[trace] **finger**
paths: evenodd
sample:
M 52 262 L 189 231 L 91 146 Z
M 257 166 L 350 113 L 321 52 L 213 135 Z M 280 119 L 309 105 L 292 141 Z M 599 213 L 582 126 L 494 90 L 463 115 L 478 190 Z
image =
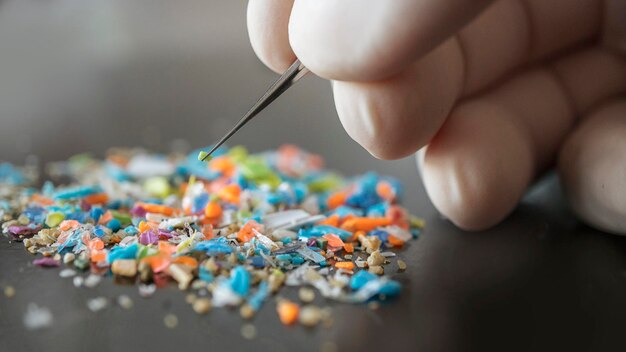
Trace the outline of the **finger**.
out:
M 449 40 L 401 73 L 386 80 L 364 83 L 335 81 L 333 85 L 335 103 L 341 122 L 350 136 L 376 157 L 383 159 L 395 159 L 410 155 L 428 142 L 441 126 L 448 115 L 462 87 L 462 73 L 463 65 L 459 47 L 454 40 Z
M 609 102 L 591 112 L 587 118 L 572 134 L 565 143 L 560 153 L 559 164 L 560 175 L 563 185 L 572 208 L 580 217 L 591 225 L 604 231 L 626 235 L 626 176 L 626 119 L 626 98 L 621 100 Z
M 289 44 L 288 33 L 288 25 L 291 9 L 293 5 L 293 0 L 250 0 L 248 4 L 247 15 L 247 23 L 249 36 L 253 49 L 262 62 L 271 69 L 278 73 L 284 72 L 295 59 L 295 55 L 292 50 Z
M 601 15 L 600 0 L 504 0 L 493 4 L 460 32 L 459 39 L 464 52 L 466 67 L 465 86 L 463 94 L 467 96 L 498 82 L 520 68 L 534 62 L 550 57 L 570 48 L 592 39 L 599 34 Z
M 604 101 L 626 93 L 626 63 L 622 57 L 601 48 L 591 48 L 556 60 L 553 65 L 555 71 L 566 89 L 577 114 L 584 117 L 593 108 Z
M 339 116 L 349 135 L 377 157 L 385 159 L 393 159 L 403 157 L 417 150 L 428 142 L 441 125 L 457 98 L 472 93 L 498 81 L 519 66 L 527 63 L 530 56 L 530 21 L 527 8 L 519 1 L 500 1 L 490 7 L 459 34 L 459 41 L 450 40 L 393 77 L 384 80 L 360 83 L 339 81 L 334 84 L 336 105 Z M 595 25 L 582 25 L 565 39 L 565 43 L 571 43 L 585 39 L 593 33 Z M 542 21 L 537 22 L 537 28 L 557 30 L 570 20 L 553 14 L 554 27 L 545 28 Z M 557 51 L 563 48 L 556 43 L 537 45 L 537 52 L 544 52 L 549 49 Z M 591 6 L 587 0 L 575 0 L 580 7 Z M 459 80 L 463 82 L 464 88 L 458 91 Z M 579 17 L 579 12 L 567 15 L 575 18 Z M 448 48 L 460 42 L 460 48 Z
M 438 46 L 468 22 L 494 0 L 476 0 L 472 1 L 460 0 L 399 0 L 391 1 L 365 0 L 297 0 L 293 7 L 289 23 L 289 40 L 297 56 L 312 72 L 329 79 L 353 81 L 367 81 L 378 80 L 392 76 L 402 71 L 423 55 Z
M 545 69 L 526 71 L 493 91 L 478 98 L 463 103 L 455 109 L 442 128 L 425 150 L 422 173 L 427 192 L 438 210 L 458 226 L 468 230 L 479 230 L 487 228 L 499 222 L 513 210 L 529 184 L 543 166 L 551 157 L 573 123 L 575 114 L 568 104 L 568 99 L 553 73 Z

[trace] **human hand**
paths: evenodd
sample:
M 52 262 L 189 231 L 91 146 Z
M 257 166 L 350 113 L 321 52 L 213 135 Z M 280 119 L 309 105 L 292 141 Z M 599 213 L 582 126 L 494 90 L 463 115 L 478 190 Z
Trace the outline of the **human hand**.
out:
M 249 0 L 248 25 L 252 46 L 261 60 L 275 72 L 282 72 L 298 57 L 314 74 L 332 81 L 337 112 L 348 134 L 376 157 L 384 159 L 401 158 L 416 152 L 426 190 L 437 209 L 461 228 L 471 230 L 485 229 L 498 223 L 512 211 L 532 181 L 557 163 L 573 210 L 586 221 L 603 230 L 626 234 L 626 74 L 624 25 L 626 21 L 626 2 L 618 0 L 394 0 Z

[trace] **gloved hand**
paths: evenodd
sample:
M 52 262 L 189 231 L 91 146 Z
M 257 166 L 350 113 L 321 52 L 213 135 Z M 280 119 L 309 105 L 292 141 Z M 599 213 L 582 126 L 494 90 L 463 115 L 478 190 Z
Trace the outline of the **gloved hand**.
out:
M 297 57 L 316 75 L 331 80 L 338 115 L 349 135 L 376 157 L 384 159 L 401 158 L 416 152 L 426 190 L 437 209 L 459 227 L 469 230 L 481 230 L 497 224 L 513 210 L 528 186 L 539 176 L 557 163 L 562 180 L 574 211 L 590 224 L 609 232 L 626 234 L 626 70 L 624 25 L 626 21 L 626 2 L 621 0 L 393 0 L 249 0 L 248 25 L 251 43 L 259 58 L 275 72 L 283 72 Z

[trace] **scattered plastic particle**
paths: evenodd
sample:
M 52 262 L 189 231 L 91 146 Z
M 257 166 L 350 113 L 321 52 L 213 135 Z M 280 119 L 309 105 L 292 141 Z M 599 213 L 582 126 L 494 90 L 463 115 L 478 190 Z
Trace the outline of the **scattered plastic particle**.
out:
M 93 288 L 95 287 L 101 282 L 102 278 L 101 276 L 94 274 L 89 274 L 85 279 L 83 283 L 84 286 L 88 288 Z
M 98 297 L 91 299 L 87 300 L 87 308 L 93 312 L 97 312 L 100 311 L 104 309 L 108 306 L 108 300 L 104 297 Z
M 392 299 L 400 293 L 401 285 L 384 274 L 399 248 L 404 248 L 421 233 L 424 222 L 410 214 L 398 204 L 402 192 L 398 180 L 371 172 L 345 179 L 324 168 L 322 158 L 288 144 L 274 151 L 251 155 L 242 147 L 220 147 L 206 163 L 198 162 L 208 154 L 196 151 L 184 156 L 178 153 L 166 155 L 148 153 L 144 150 L 119 148 L 110 150 L 103 161 L 83 155 L 49 165 L 50 175 L 59 180 L 67 180 L 68 184 L 54 184 L 48 180 L 39 191 L 34 182 L 38 175 L 22 175 L 21 169 L 5 163 L 0 164 L 0 230 L 12 243 L 20 242 L 28 253 L 35 255 L 33 263 L 38 266 L 61 267 L 58 276 L 71 279 L 75 287 L 95 288 L 103 279 L 122 284 L 137 284 L 140 297 L 151 297 L 160 288 L 174 283 L 187 292 L 186 299 L 196 313 L 205 314 L 214 308 L 231 307 L 245 319 L 253 318 L 272 295 L 280 295 L 285 286 L 296 287 L 299 303 L 279 299 L 276 307 L 281 323 L 329 327 L 333 321 L 329 308 L 309 305 L 319 296 L 336 302 L 362 304 Z M 96 297 L 86 303 L 91 310 L 97 311 L 109 304 L 106 298 Z M 126 294 L 114 299 L 122 309 L 130 309 L 134 303 Z M 177 318 L 164 317 L 165 325 L 176 326 Z M 6 297 L 15 295 L 14 288 L 4 287 Z M 406 263 L 396 260 L 400 273 L 406 269 Z
M 277 311 L 281 322 L 286 325 L 290 325 L 295 323 L 298 319 L 300 309 L 299 305 L 293 302 L 283 299 L 278 302 L 277 307 Z
M 41 329 L 46 328 L 52 325 L 53 321 L 53 316 L 49 309 L 45 307 L 41 306 L 41 307 L 34 303 L 30 303 L 28 306 L 23 318 L 23 322 L 26 329 L 31 330 L 37 330 Z
M 257 335 L 257 330 L 255 326 L 251 324 L 247 323 L 242 325 L 241 330 L 241 334 L 245 339 L 250 340 L 254 339 Z
M 211 303 L 210 299 L 206 298 L 198 298 L 192 303 L 192 307 L 195 312 L 199 314 L 206 314 L 210 311 L 211 307 Z
M 152 284 L 142 284 L 138 286 L 139 292 L 139 293 L 141 297 L 148 298 L 152 296 L 156 291 L 156 285 Z
M 11 298 L 14 296 L 15 296 L 16 291 L 14 287 L 12 286 L 6 286 L 4 289 L 4 294 L 7 298 Z
M 301 308 L 299 315 L 299 322 L 303 325 L 309 327 L 313 327 L 319 324 L 322 318 L 322 313 L 319 307 L 310 305 Z
M 64 269 L 59 272 L 59 276 L 62 278 L 66 278 L 73 277 L 77 274 L 75 270 L 68 268 L 66 269 Z
M 45 257 L 33 260 L 33 264 L 42 267 L 57 267 L 61 264 L 58 261 L 52 258 L 46 257 Z
M 305 303 L 311 303 L 315 298 L 315 292 L 314 290 L 307 287 L 302 287 L 301 289 L 300 287 L 298 294 L 301 301 Z
M 124 309 L 128 310 L 132 308 L 134 304 L 132 299 L 127 295 L 121 294 L 123 295 L 118 296 L 117 299 L 117 304 Z
M 176 315 L 170 313 L 170 314 L 165 315 L 163 320 L 164 324 L 167 328 L 172 329 L 176 328 L 178 325 L 178 319 Z

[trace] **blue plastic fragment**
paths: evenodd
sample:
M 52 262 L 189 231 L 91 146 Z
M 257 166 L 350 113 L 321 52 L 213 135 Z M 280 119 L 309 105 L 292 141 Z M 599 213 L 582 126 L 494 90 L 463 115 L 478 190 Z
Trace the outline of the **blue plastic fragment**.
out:
M 194 249 L 200 251 L 207 252 L 208 255 L 214 256 L 220 254 L 228 254 L 232 253 L 232 249 L 223 237 L 215 238 L 207 241 L 203 241 L 197 244 Z
M 292 257 L 291 256 L 290 254 L 279 254 L 275 256 L 275 259 L 279 261 L 290 261 Z
M 363 210 L 346 206 L 340 206 L 335 209 L 327 214 L 328 216 L 337 215 L 341 218 L 345 217 L 349 215 L 353 215 L 358 217 L 362 217 L 364 214 Z
M 259 285 L 259 286 L 256 292 L 252 295 L 248 301 L 248 304 L 256 311 L 258 311 L 267 297 L 269 292 L 269 289 L 267 281 L 262 281 Z
M 106 231 L 104 226 L 100 225 L 96 225 L 93 231 L 93 233 L 94 235 L 100 238 L 107 234 L 107 231 Z
M 66 188 L 61 190 L 56 191 L 53 197 L 56 200 L 66 200 L 70 199 L 81 198 L 94 194 L 103 192 L 102 188 L 96 185 L 94 186 L 82 186 Z
M 91 208 L 90 213 L 91 218 L 97 223 L 102 215 L 104 214 L 104 210 L 101 207 L 95 206 Z
M 364 270 L 359 271 L 353 275 L 350 281 L 350 287 L 354 290 L 358 290 L 364 286 L 369 281 L 377 279 L 377 276 Z
M 135 259 L 137 255 L 138 249 L 138 244 L 135 243 L 124 247 L 117 246 L 112 248 L 108 254 L 107 261 L 111 263 L 119 259 Z
M 250 273 L 242 266 L 237 266 L 231 270 L 231 274 L 230 283 L 232 290 L 239 295 L 243 297 L 247 296 L 250 290 L 250 281 L 251 283 Z
M 262 268 L 265 267 L 265 260 L 260 256 L 255 256 L 251 258 L 251 263 L 254 267 L 258 268 Z
M 328 225 L 318 225 L 312 227 L 309 229 L 301 229 L 298 234 L 300 238 L 306 238 L 306 239 L 314 237 L 321 237 L 327 234 L 334 234 L 340 237 L 343 241 L 347 241 L 352 235 L 352 233 L 348 231 L 332 226 Z
M 201 266 L 199 270 L 199 279 L 209 283 L 213 281 L 214 279 L 214 277 L 212 273 L 207 269 L 205 267 Z
M 113 231 L 113 232 L 117 232 L 121 227 L 121 222 L 117 219 L 113 218 L 107 223 L 107 227 Z

